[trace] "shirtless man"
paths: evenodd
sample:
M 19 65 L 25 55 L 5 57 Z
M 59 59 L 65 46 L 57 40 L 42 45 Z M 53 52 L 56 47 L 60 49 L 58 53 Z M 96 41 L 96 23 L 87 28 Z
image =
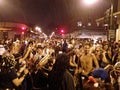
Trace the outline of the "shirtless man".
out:
M 94 54 L 90 53 L 90 45 L 89 44 L 85 44 L 83 50 L 84 48 L 84 51 L 80 58 L 80 60 L 82 71 L 81 69 L 82 75 L 88 76 L 94 68 L 99 68 L 99 65 L 97 60 Z

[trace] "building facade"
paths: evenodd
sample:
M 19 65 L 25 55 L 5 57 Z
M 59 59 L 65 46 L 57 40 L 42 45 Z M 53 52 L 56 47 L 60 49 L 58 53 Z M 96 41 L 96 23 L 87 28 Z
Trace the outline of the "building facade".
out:
M 120 0 L 118 0 L 118 9 L 119 15 L 118 13 L 117 17 L 118 29 L 116 31 L 116 41 L 119 41 L 120 39 Z
M 19 23 L 9 22 L 0 22 L 0 39 L 12 39 L 19 38 L 19 39 L 23 38 L 26 34 L 26 33 L 29 29 L 29 27 L 27 25 Z

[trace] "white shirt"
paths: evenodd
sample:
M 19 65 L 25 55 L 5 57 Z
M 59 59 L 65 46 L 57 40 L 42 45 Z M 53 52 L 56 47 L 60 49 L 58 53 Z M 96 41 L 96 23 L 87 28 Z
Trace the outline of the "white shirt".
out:
M 3 45 L 0 45 L 0 55 L 3 55 L 5 52 L 6 51 Z

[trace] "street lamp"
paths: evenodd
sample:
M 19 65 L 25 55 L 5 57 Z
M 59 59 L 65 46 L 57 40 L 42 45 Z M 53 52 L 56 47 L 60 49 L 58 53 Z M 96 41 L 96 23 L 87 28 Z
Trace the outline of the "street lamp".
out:
M 114 7 L 113 0 L 109 0 L 110 4 L 110 12 L 107 13 L 111 14 L 108 16 L 110 17 L 109 20 L 109 29 L 107 33 L 109 34 L 107 34 L 108 36 L 109 41 L 111 39 L 115 39 L 115 31 L 113 27 L 113 9 Z M 97 2 L 99 0 L 83 0 L 84 4 L 88 5 L 86 6 L 91 5 Z
M 88 17 L 87 26 L 92 26 L 92 24 L 91 21 L 92 23 L 91 18 L 91 12 L 94 5 L 92 4 L 98 3 L 99 0 L 82 0 L 82 3 L 86 6 L 88 11 L 87 11 L 88 13 Z M 78 26 L 82 26 L 82 23 L 78 22 Z
M 88 5 L 91 5 L 97 2 L 99 0 L 83 0 L 84 3 Z
M 36 31 L 41 32 L 42 32 L 40 27 L 36 26 L 35 29 Z

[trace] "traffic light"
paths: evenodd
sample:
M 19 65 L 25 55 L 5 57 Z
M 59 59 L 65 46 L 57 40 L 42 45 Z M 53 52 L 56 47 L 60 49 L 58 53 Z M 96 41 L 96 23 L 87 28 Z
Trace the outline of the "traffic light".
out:
M 25 34 L 26 30 L 26 26 L 25 28 L 24 26 L 20 28 L 21 34 Z
M 61 25 L 57 27 L 58 34 L 62 35 L 67 33 L 67 29 L 68 30 L 66 26 Z
M 62 28 L 61 33 L 64 33 L 64 30 Z
M 60 29 L 60 33 L 62 36 L 65 32 L 64 29 Z
M 26 27 L 21 27 L 22 31 L 25 31 L 26 29 Z

